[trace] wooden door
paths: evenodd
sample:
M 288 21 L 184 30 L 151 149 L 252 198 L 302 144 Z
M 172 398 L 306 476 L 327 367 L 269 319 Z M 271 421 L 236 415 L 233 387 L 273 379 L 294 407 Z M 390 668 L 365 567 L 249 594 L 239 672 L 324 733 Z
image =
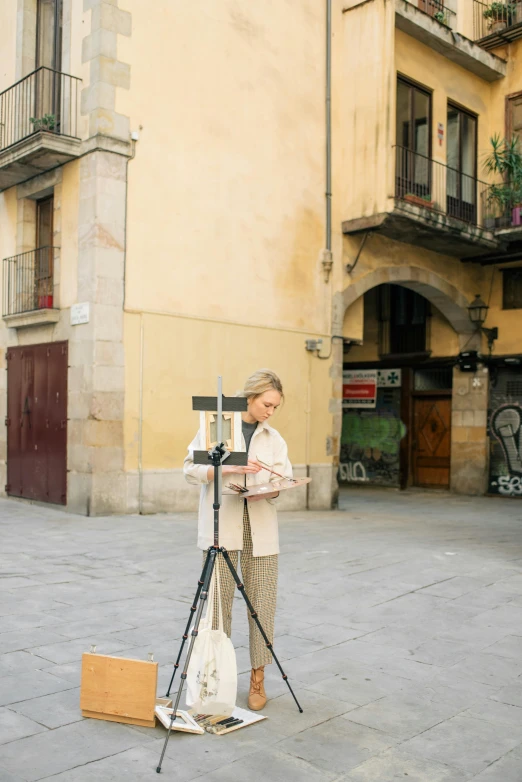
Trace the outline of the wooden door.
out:
M 58 504 L 66 504 L 67 369 L 67 342 L 53 343 L 9 348 L 7 352 L 7 380 L 8 388 L 7 411 L 7 480 L 6 491 L 9 495 Z
M 450 480 L 451 420 L 451 397 L 431 395 L 414 398 L 413 435 L 413 471 L 414 485 L 429 488 L 449 488 Z

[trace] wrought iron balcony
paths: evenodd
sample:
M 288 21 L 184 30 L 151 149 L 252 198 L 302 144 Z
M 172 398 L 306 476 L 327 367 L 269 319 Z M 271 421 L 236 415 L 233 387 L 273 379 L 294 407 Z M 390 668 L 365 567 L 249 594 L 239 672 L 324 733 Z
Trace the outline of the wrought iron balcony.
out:
M 352 218 L 343 222 L 343 233 L 348 234 L 359 234 L 367 231 L 378 232 L 396 241 L 422 247 L 432 251 L 462 259 L 471 258 L 499 249 L 501 241 L 486 222 L 485 201 L 488 184 L 431 158 L 403 147 L 395 146 L 393 150 L 395 169 L 393 199 L 388 204 L 386 211 Z
M 6 317 L 34 311 L 53 308 L 54 269 L 57 256 L 58 248 L 48 246 L 3 259 L 3 316 Z
M 417 7 L 421 11 L 429 15 L 442 24 L 451 29 L 456 29 L 457 15 L 455 11 L 447 7 L 444 0 L 415 0 L 407 0 Z
M 44 67 L 40 67 L 7 89 L 0 93 L 0 191 L 41 172 L 49 170 L 78 156 L 80 144 L 77 128 L 79 79 L 75 77 Z
M 474 40 L 486 49 L 492 49 L 518 39 L 522 37 L 522 3 L 518 0 L 511 2 L 504 0 L 487 3 L 482 0 L 473 0 L 474 18 Z
M 413 206 L 433 211 L 450 218 L 466 222 L 475 227 L 483 227 L 483 212 L 484 194 L 488 188 L 487 183 L 409 149 L 397 145 L 396 154 L 395 197 Z

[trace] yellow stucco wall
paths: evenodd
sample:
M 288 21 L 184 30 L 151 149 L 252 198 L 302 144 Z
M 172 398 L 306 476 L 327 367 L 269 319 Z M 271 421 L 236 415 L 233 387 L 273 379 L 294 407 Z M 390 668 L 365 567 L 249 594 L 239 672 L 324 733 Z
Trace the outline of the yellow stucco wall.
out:
M 394 61 L 394 4 L 380 0 L 373 0 L 351 9 L 342 15 L 342 47 L 341 70 L 335 75 L 338 82 L 337 96 L 341 107 L 339 111 L 342 130 L 338 142 L 343 149 L 342 166 L 343 177 L 339 192 L 343 220 L 380 213 L 386 210 L 389 196 L 391 169 L 390 152 L 394 135 L 393 105 L 395 88 Z
M 302 464 L 307 462 L 307 422 L 310 422 L 310 461 L 325 463 L 325 443 L 324 432 L 328 430 L 328 400 L 331 388 L 327 363 L 311 357 L 304 349 L 305 334 L 268 328 L 251 328 L 203 320 L 152 315 L 127 314 L 125 320 L 126 371 L 126 417 L 125 421 L 126 469 L 137 470 L 140 426 L 140 374 L 142 362 L 143 412 L 143 469 L 149 470 L 179 467 L 186 453 L 186 448 L 199 427 L 199 416 L 192 411 L 191 399 L 192 395 L 215 395 L 217 375 L 222 374 L 224 381 L 224 393 L 231 396 L 241 389 L 247 376 L 260 367 L 270 367 L 281 376 L 286 401 L 270 422 L 284 435 L 288 443 L 292 461 Z M 308 417 L 308 381 L 312 384 L 311 413 Z M 141 351 L 141 331 L 143 327 L 143 355 Z
M 68 308 L 77 301 L 78 264 L 77 260 L 78 252 L 78 229 L 80 173 L 80 161 L 74 161 L 63 167 L 61 210 L 61 251 L 60 256 L 61 262 L 60 267 L 61 271 L 60 284 L 60 308 Z
M 131 117 L 131 128 L 140 131 L 135 158 L 130 162 L 127 227 L 125 351 L 126 359 L 126 469 L 137 469 L 139 401 L 139 315 L 142 311 L 145 339 L 143 425 L 143 466 L 144 470 L 180 468 L 187 446 L 198 426 L 198 416 L 190 411 L 192 394 L 214 394 L 217 373 L 222 373 L 228 395 L 241 388 L 247 374 L 265 365 L 281 374 L 287 401 L 274 422 L 288 441 L 293 462 L 328 463 L 326 436 L 332 431 L 329 403 L 331 395 L 330 361 L 322 361 L 305 352 L 305 337 L 324 337 L 324 356 L 329 350 L 331 289 L 321 273 L 321 252 L 325 242 L 324 36 L 316 33 L 324 27 L 324 7 L 310 0 L 292 6 L 276 2 L 243 6 L 231 0 L 205 5 L 157 0 L 154 14 L 139 0 L 125 0 L 120 6 L 132 14 L 132 37 L 118 39 L 118 58 L 131 64 L 131 90 L 118 90 L 116 110 Z M 308 416 L 308 377 L 312 373 L 312 409 Z
M 16 188 L 11 188 L 1 193 L 0 194 L 0 237 L 2 252 L 2 259 L 16 254 L 17 218 L 17 209 Z
M 119 58 L 131 64 L 132 82 L 130 91 L 118 90 L 116 111 L 130 116 L 132 129 L 142 127 L 135 157 L 129 167 L 128 243 L 126 300 L 129 307 L 267 323 L 283 327 L 327 330 L 326 313 L 322 305 L 324 284 L 318 272 L 320 251 L 324 245 L 324 39 L 315 32 L 324 22 L 323 8 L 312 2 L 299 3 L 290 15 L 286 4 L 250 5 L 246 10 L 232 0 L 204 7 L 198 4 L 157 2 L 154 15 L 140 0 L 125 0 L 124 8 L 132 13 L 133 37 L 119 39 Z M 167 36 L 175 29 L 176 45 Z
M 5 0 L 2 4 L 1 13 L 2 23 L 0 53 L 0 91 L 5 90 L 16 81 L 16 55 L 17 33 L 17 4 L 14 2 L 8 2 Z

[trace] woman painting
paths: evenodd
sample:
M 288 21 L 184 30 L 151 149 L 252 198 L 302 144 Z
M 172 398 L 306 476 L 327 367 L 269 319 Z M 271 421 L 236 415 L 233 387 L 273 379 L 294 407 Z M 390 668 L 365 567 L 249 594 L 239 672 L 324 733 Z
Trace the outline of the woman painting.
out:
M 220 545 L 226 548 L 236 570 L 239 562 L 246 592 L 271 643 L 273 639 L 276 602 L 279 546 L 277 514 L 274 501 L 278 492 L 246 500 L 237 494 L 223 494 L 220 518 Z M 224 487 L 230 482 L 252 486 L 278 479 L 262 466 L 267 465 L 277 472 L 290 477 L 292 472 L 284 439 L 268 422 L 281 403 L 283 396 L 282 384 L 277 374 L 262 368 L 249 377 L 241 394 L 247 398 L 248 410 L 242 413 L 243 448 L 248 454 L 248 466 L 222 466 Z M 198 434 L 188 449 L 184 465 L 184 473 L 188 482 L 201 485 L 198 527 L 198 547 L 205 550 L 213 544 L 213 467 L 193 464 L 193 451 L 206 447 Z M 272 656 L 252 618 L 248 612 L 250 654 L 252 670 L 248 703 L 249 708 L 258 711 L 267 703 L 264 685 L 264 666 L 272 662 Z M 235 584 L 223 557 L 219 556 L 216 561 L 219 568 L 224 629 L 229 637 L 231 633 L 232 606 Z

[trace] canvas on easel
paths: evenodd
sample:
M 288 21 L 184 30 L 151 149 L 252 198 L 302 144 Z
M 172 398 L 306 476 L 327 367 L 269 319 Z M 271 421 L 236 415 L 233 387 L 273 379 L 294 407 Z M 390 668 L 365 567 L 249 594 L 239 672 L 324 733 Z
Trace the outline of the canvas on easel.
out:
M 242 437 L 241 416 L 241 412 L 222 412 L 222 441 L 229 452 L 236 452 L 242 450 Z M 217 446 L 217 412 L 207 411 L 200 411 L 200 428 L 202 440 L 205 444 L 205 450 L 210 450 Z

